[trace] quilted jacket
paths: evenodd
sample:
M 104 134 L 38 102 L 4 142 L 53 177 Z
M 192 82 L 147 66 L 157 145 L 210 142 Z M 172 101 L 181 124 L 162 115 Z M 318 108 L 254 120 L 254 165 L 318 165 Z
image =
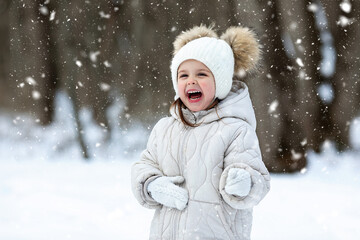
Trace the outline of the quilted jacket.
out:
M 141 159 L 132 166 L 132 189 L 136 198 L 144 207 L 156 209 L 150 232 L 150 239 L 183 240 L 206 239 L 233 239 L 245 240 L 250 239 L 250 235 L 252 223 L 252 208 L 261 201 L 269 190 L 270 175 L 263 163 L 257 137 L 255 132 L 256 120 L 246 84 L 242 84 L 242 88 L 236 92 L 232 92 L 213 109 L 196 112 L 183 109 L 184 116 L 191 122 L 200 125 L 196 127 L 184 126 L 174 109 L 171 110 L 171 117 L 165 117 L 156 124 L 150 135 L 146 149 L 141 153 Z M 187 207 L 182 211 L 165 207 L 154 201 L 147 191 L 147 185 L 157 176 L 183 176 L 186 180 L 180 186 L 188 190 L 189 200 Z M 228 172 L 232 168 L 242 168 L 249 172 L 251 176 L 252 186 L 249 194 L 245 197 L 237 197 L 226 193 L 224 189 Z

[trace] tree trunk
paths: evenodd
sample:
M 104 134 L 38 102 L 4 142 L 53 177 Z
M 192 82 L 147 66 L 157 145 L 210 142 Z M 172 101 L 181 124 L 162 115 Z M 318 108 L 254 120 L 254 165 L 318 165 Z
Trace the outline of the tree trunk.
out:
M 329 80 L 333 84 L 335 98 L 330 106 L 331 134 L 331 139 L 336 141 L 339 150 L 346 150 L 350 147 L 349 138 L 349 129 L 350 123 L 354 118 L 360 114 L 359 106 L 360 106 L 360 58 L 359 60 L 360 47 L 358 40 L 360 37 L 360 5 L 358 1 L 349 1 L 351 8 L 350 12 L 343 11 L 340 7 L 338 1 L 321 1 L 327 14 L 330 30 L 334 38 L 335 46 L 337 55 L 336 64 L 336 70 L 333 77 Z M 347 24 L 346 19 L 350 21 Z
M 9 99 L 10 97 L 8 93 L 9 92 L 8 88 L 9 80 L 8 82 L 9 74 L 9 57 L 10 53 L 9 46 L 10 41 L 9 32 L 10 31 L 9 24 L 9 10 L 10 0 L 1 0 L 0 3 L 0 60 L 0 86 L 1 84 L 0 91 L 0 107 L 6 107 L 9 103 Z
M 54 97 L 57 85 L 57 79 L 56 56 L 52 42 L 52 35 L 47 16 L 39 10 L 42 7 L 46 8 L 46 6 L 42 5 L 43 1 L 26 1 L 22 2 L 12 1 L 10 9 L 10 25 L 11 29 L 10 34 L 11 41 L 10 48 L 10 71 L 11 88 L 15 89 L 14 95 L 18 98 L 15 104 L 14 108 L 21 111 L 31 107 L 33 116 L 42 124 L 49 124 L 53 118 L 53 111 Z

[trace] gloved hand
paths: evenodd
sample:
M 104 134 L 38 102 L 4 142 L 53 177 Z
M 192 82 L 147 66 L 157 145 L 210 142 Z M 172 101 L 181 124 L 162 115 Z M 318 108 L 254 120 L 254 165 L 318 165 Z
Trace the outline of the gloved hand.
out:
M 157 202 L 163 205 L 171 208 L 175 208 L 179 210 L 183 210 L 185 208 L 188 201 L 188 194 L 187 190 L 176 185 L 177 184 L 181 184 L 184 180 L 183 176 L 169 177 L 164 176 L 157 178 L 151 182 L 150 182 L 147 189 L 153 199 Z
M 251 187 L 251 180 L 250 173 L 247 171 L 243 169 L 237 168 L 231 168 L 228 173 L 228 175 L 226 181 L 225 189 L 226 193 L 233 195 L 239 196 L 240 197 L 244 197 L 248 195 L 250 191 Z

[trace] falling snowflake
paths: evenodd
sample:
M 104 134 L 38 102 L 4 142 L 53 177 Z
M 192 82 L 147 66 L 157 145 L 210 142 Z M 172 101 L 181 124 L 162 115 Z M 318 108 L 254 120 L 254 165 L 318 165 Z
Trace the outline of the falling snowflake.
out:
M 298 153 L 294 151 L 296 150 L 292 149 L 291 152 L 292 156 L 291 157 L 292 160 L 298 160 L 304 155 L 302 153 Z
M 304 66 L 303 62 L 301 58 L 297 58 L 296 61 L 296 62 L 300 67 L 304 67 Z
M 33 78 L 29 76 L 30 77 L 26 77 L 25 81 L 30 85 L 35 86 L 37 85 L 37 82 L 33 79 L 35 78 Z
M 274 113 L 272 112 L 276 111 L 277 108 L 279 104 L 278 100 L 274 100 L 270 105 L 268 112 L 269 113 Z
M 301 142 L 301 146 L 305 146 L 307 143 L 307 139 L 305 137 Z
M 313 3 L 308 6 L 308 11 L 312 12 L 316 12 L 318 9 L 319 8 L 317 4 Z
M 106 67 L 110 68 L 112 66 L 110 62 L 106 60 L 107 61 L 104 61 L 105 68 Z
M 106 14 L 102 11 L 100 11 L 99 14 L 101 18 L 104 18 L 109 19 L 110 18 L 110 14 Z
M 21 120 L 21 119 L 18 115 L 14 120 L 13 118 L 13 122 L 15 125 L 19 123 L 17 122 Z
M 307 80 L 306 76 L 306 72 L 302 70 L 300 70 L 299 73 L 299 78 L 302 79 Z
M 47 16 L 49 13 L 49 11 L 47 7 L 45 6 L 41 6 L 39 9 L 40 13 L 45 16 Z
M 340 7 L 342 11 L 346 13 L 350 13 L 351 11 L 352 6 L 351 5 L 350 1 L 346 0 L 344 0 L 344 1 L 340 3 Z
M 339 16 L 339 21 L 338 19 L 337 24 L 341 26 L 341 27 L 345 27 L 352 24 L 354 20 L 352 19 L 350 19 L 344 16 Z
M 37 100 L 41 98 L 41 95 L 38 91 L 34 90 L 32 92 L 32 98 L 35 100 Z
M 94 52 L 90 51 L 89 56 L 90 60 L 94 63 L 97 62 L 97 57 L 100 53 L 100 51 L 98 51 Z
M 49 21 L 53 21 L 55 18 L 56 11 L 55 13 L 55 11 L 51 11 L 50 14 Z
M 237 73 L 240 78 L 244 78 L 246 75 L 246 71 L 244 69 L 240 69 Z
M 82 67 L 82 65 L 81 61 L 77 60 L 75 62 L 78 67 Z
M 111 87 L 109 84 L 101 82 L 100 85 L 101 90 L 104 91 L 108 91 L 112 88 Z

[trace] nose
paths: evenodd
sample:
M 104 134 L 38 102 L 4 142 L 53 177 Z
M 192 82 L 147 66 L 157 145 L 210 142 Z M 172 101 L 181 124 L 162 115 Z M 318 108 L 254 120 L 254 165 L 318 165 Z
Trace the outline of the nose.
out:
M 191 76 L 188 80 L 187 85 L 189 85 L 196 84 L 196 80 L 192 77 Z

